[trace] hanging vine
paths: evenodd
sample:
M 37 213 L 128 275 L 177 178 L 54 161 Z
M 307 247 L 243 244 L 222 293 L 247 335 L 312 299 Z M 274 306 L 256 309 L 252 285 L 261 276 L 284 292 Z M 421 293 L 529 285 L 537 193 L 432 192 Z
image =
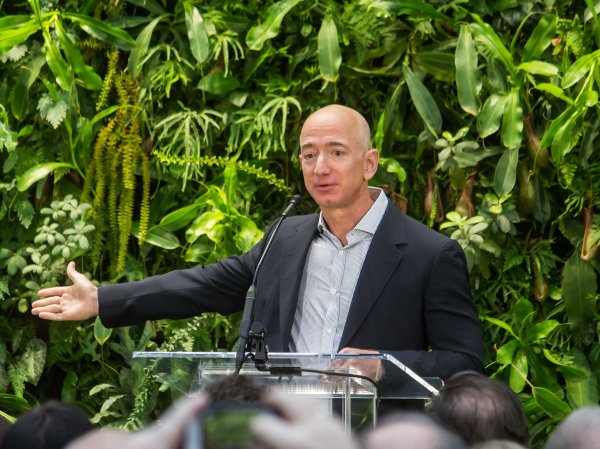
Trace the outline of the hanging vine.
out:
M 136 173 L 141 169 L 142 181 L 142 198 L 139 211 L 140 225 L 138 240 L 140 244 L 144 243 L 148 230 L 150 190 L 150 175 L 149 156 L 143 151 L 142 143 L 138 104 L 139 88 L 137 80 L 118 70 L 119 51 L 115 50 L 111 53 L 103 87 L 96 106 L 97 111 L 104 108 L 110 100 L 111 93 L 115 92 L 119 108 L 116 113 L 100 131 L 96 140 L 91 162 L 88 167 L 86 179 L 82 195 L 82 201 L 93 195 L 93 214 L 97 224 L 97 232 L 93 250 L 93 258 L 95 265 L 99 263 L 103 249 L 109 249 L 111 278 L 117 278 L 123 273 L 134 211 L 136 184 Z

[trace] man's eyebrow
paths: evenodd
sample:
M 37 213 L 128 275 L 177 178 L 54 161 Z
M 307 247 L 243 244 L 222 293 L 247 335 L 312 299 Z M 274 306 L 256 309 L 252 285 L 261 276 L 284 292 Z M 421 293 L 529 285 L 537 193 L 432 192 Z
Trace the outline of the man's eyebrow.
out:
M 325 143 L 325 147 L 342 147 L 347 148 L 349 145 L 345 142 L 336 140 L 332 140 Z M 311 143 L 310 141 L 300 145 L 302 146 L 300 148 L 301 150 L 306 149 L 311 149 L 315 147 L 316 146 L 312 141 Z

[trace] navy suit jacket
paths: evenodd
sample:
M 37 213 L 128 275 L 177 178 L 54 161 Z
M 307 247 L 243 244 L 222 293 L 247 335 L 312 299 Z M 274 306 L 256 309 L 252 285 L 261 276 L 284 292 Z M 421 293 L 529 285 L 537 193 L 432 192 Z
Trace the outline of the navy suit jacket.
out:
M 378 350 L 389 353 L 422 376 L 437 376 L 444 379 L 461 370 L 482 370 L 482 337 L 476 310 L 472 301 L 464 253 L 458 243 L 403 214 L 390 202 L 368 250 L 357 284 L 339 347 L 351 347 Z M 105 326 L 112 327 L 134 324 L 146 320 L 191 317 L 208 311 L 229 314 L 243 309 L 246 295 L 266 238 L 254 248 L 241 256 L 233 256 L 209 266 L 179 270 L 137 282 L 99 287 L 99 317 Z M 257 275 L 255 320 L 264 324 L 266 331 L 266 342 L 271 352 L 288 352 L 302 274 L 310 244 L 317 231 L 318 215 L 291 216 L 284 220 Z

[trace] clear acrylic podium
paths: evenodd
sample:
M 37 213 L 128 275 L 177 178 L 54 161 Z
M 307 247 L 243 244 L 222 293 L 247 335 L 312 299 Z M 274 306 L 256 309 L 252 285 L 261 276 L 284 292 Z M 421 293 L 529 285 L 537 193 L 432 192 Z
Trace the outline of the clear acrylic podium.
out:
M 376 424 L 378 399 L 410 400 L 419 399 L 427 399 L 436 394 L 442 383 L 439 378 L 422 378 L 388 354 L 329 354 L 307 353 L 269 353 L 268 357 L 272 369 L 268 371 L 257 370 L 253 360 L 246 361 L 240 373 L 251 377 L 260 384 L 291 394 L 309 396 L 318 400 L 323 414 L 339 413 L 347 429 Z M 150 368 L 154 375 L 164 383 L 179 393 L 188 394 L 201 390 L 211 383 L 234 373 L 236 353 L 232 352 L 152 352 L 133 352 L 134 362 L 142 363 Z M 351 361 L 361 359 L 380 359 L 385 361 L 385 370 L 402 370 L 402 382 L 381 392 L 373 381 L 353 375 L 361 374 L 351 367 L 334 368 L 340 364 L 351 365 Z

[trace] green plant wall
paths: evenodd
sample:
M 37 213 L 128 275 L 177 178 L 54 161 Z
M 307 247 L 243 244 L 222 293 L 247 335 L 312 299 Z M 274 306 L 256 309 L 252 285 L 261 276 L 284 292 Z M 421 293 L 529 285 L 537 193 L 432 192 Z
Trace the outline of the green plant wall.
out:
M 56 1 L 0 2 L 0 160 L 2 164 L 0 218 L 4 231 L 0 237 L 0 307 L 4 310 L 0 344 L 0 393 L 10 395 L 0 410 L 17 414 L 23 397 L 31 404 L 54 396 L 85 405 L 99 423 L 134 428 L 153 418 L 177 394 L 129 359 L 133 349 L 229 349 L 235 342 L 238 317 L 210 316 L 109 331 L 97 323 L 44 323 L 28 315 L 37 288 L 65 282 L 64 267 L 69 259 L 99 282 L 132 280 L 197 263 L 208 263 L 251 247 L 293 192 L 304 192 L 297 160 L 297 140 L 303 118 L 326 103 L 342 103 L 360 110 L 372 124 L 373 144 L 383 156 L 376 180 L 405 212 L 459 241 L 468 257 L 474 296 L 484 328 L 487 372 L 506 381 L 521 397 L 531 423 L 534 446 L 538 448 L 554 425 L 574 408 L 597 403 L 600 360 L 598 309 L 600 166 L 599 147 L 600 34 L 598 1 L 449 2 L 352 0 L 211 1 L 121 0 Z M 309 200 L 303 206 L 304 213 L 316 210 Z

